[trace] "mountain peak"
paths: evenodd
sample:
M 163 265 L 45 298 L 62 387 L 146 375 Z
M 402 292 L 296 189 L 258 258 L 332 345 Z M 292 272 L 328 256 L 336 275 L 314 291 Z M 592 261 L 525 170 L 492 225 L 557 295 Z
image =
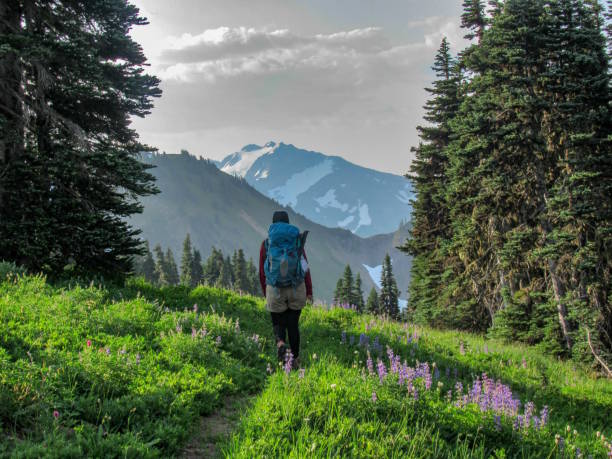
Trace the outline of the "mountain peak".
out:
M 264 147 L 271 148 L 275 147 L 276 145 L 277 144 L 273 141 L 271 141 L 267 142 L 264 146 Z
M 254 144 L 247 144 L 249 145 L 245 145 L 241 150 L 243 152 L 249 152 L 261 149 L 262 147 L 258 145 Z M 267 143 L 266 146 L 268 145 Z

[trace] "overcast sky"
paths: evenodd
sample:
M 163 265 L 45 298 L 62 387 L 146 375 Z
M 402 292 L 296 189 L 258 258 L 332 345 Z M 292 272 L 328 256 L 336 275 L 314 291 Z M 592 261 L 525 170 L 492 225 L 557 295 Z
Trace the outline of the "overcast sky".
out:
M 132 0 L 151 23 L 133 30 L 132 35 L 143 47 L 151 63 L 150 71 L 161 78 L 163 95 L 148 118 L 133 121 L 144 142 L 170 153 L 185 149 L 199 156 L 219 159 L 249 143 L 263 144 L 271 140 L 294 144 L 299 147 L 339 156 L 368 167 L 400 174 L 407 172 L 412 156 L 409 148 L 418 142 L 416 127 L 421 121 L 426 93 L 423 88 L 429 85 L 433 76 L 429 68 L 443 35 L 450 40 L 454 52 L 464 45 L 459 22 L 461 0 Z

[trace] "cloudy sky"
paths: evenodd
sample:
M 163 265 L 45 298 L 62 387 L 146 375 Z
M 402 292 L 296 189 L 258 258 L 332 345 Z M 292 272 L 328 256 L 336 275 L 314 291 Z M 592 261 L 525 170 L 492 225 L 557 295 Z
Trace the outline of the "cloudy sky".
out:
M 459 24 L 461 0 L 132 0 L 151 23 L 133 30 L 132 36 L 142 44 L 151 64 L 150 71 L 161 78 L 164 94 L 149 117 L 133 121 L 144 142 L 171 153 L 185 148 L 195 155 L 219 159 L 249 143 L 263 144 L 270 140 L 292 143 L 299 147 L 344 157 L 353 162 L 380 170 L 401 174 L 407 171 L 411 159 L 410 146 L 417 144 L 416 125 L 420 123 L 426 93 L 423 89 L 433 78 L 429 68 L 443 35 L 449 39 L 455 52 L 464 45 Z

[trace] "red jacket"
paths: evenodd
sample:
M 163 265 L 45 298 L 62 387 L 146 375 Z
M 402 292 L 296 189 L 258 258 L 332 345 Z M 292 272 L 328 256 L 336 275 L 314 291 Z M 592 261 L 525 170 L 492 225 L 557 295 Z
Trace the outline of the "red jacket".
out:
M 260 251 L 259 266 L 259 277 L 262 290 L 264 297 L 266 294 L 266 278 L 264 269 L 264 265 L 267 254 L 265 246 L 265 239 L 261 245 Z M 308 297 L 312 297 L 312 282 L 311 278 L 310 269 L 306 272 L 305 281 L 306 293 Z M 307 261 L 306 253 L 304 251 L 304 257 Z

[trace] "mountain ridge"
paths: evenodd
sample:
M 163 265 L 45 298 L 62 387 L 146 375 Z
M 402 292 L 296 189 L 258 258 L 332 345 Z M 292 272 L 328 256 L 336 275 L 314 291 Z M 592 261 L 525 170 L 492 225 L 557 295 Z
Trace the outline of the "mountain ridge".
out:
M 410 218 L 411 209 L 409 205 L 413 195 L 410 183 L 402 176 L 383 172 L 357 165 L 340 156 L 334 156 L 311 150 L 299 148 L 292 144 L 271 142 L 262 145 L 250 144 L 214 163 L 224 172 L 243 178 L 257 190 L 283 205 L 287 205 L 311 220 L 329 227 L 342 227 L 364 237 L 392 232 L 403 222 Z

